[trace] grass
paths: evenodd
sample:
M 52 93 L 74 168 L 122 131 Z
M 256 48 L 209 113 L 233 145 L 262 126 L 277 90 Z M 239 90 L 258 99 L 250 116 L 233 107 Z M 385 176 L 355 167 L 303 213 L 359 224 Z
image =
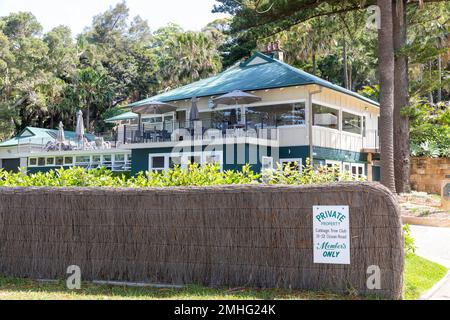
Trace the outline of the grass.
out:
M 0 277 L 0 300 L 156 300 L 160 299 L 181 300 L 251 300 L 255 299 L 270 300 L 274 299 L 295 300 L 359 300 L 363 298 L 352 295 L 340 295 L 323 292 L 309 292 L 292 290 L 270 289 L 253 289 L 237 288 L 233 289 L 215 288 L 209 288 L 193 285 L 180 289 L 166 289 L 145 287 L 145 288 L 99 285 L 83 282 L 81 290 L 67 290 L 64 281 L 54 282 L 40 282 L 32 280 Z M 410 253 L 406 259 L 405 282 L 405 299 L 416 299 L 428 290 L 446 274 L 446 268 Z
M 157 300 L 161 299 L 180 300 L 269 300 L 277 299 L 292 300 L 332 300 L 359 299 L 358 297 L 337 295 L 332 293 L 310 292 L 294 291 L 296 290 L 266 289 L 264 290 L 239 288 L 233 289 L 206 288 L 201 286 L 191 285 L 182 289 L 156 288 L 147 287 L 141 288 L 120 286 L 96 285 L 89 283 L 82 283 L 82 290 L 68 290 L 65 285 L 65 281 L 51 282 L 40 282 L 32 280 L 0 277 L 0 300 L 116 300 Z
M 443 266 L 413 254 L 408 254 L 406 260 L 404 278 L 405 285 L 404 294 L 404 298 L 407 300 L 415 300 L 428 291 L 447 274 L 448 270 Z

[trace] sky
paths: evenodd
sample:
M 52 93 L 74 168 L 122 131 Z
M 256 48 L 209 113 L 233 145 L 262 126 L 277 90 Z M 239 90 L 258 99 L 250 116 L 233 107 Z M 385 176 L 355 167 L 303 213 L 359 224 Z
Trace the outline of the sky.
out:
M 91 24 L 93 16 L 105 11 L 110 7 L 122 1 L 123 0 L 0 0 L 0 16 L 4 16 L 13 12 L 24 11 L 32 12 L 43 26 L 46 32 L 59 25 L 65 25 L 70 27 L 74 35 L 81 33 L 85 27 Z M 138 15 L 147 20 L 152 31 L 166 25 L 171 22 L 181 25 L 184 29 L 198 31 L 208 23 L 218 18 L 224 17 L 223 15 L 210 13 L 216 0 L 126 0 L 127 4 L 130 9 L 130 18 Z

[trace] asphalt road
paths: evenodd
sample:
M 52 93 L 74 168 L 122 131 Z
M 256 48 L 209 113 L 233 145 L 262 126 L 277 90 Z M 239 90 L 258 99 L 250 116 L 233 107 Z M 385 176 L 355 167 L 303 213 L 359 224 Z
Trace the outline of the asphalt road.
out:
M 417 249 L 416 254 L 445 266 L 450 269 L 450 228 L 442 228 L 418 226 L 411 226 L 412 237 L 414 238 Z M 431 294 L 427 299 L 432 300 L 450 300 L 450 277 L 447 277 L 447 279 L 439 289 Z

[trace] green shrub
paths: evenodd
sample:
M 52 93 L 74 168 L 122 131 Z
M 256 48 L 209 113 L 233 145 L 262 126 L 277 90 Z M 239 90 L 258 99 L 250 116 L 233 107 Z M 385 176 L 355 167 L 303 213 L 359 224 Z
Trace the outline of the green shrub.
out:
M 409 225 L 404 225 L 403 228 L 404 237 L 405 245 L 405 253 L 408 254 L 414 254 L 416 250 L 415 243 L 415 242 L 411 234 L 411 230 Z
M 410 134 L 411 144 L 411 156 L 436 157 L 448 157 L 450 154 L 450 109 L 446 104 L 431 105 L 422 101 L 416 101 L 402 111 L 402 114 L 409 117 L 411 126 Z
M 131 177 L 126 173 L 121 174 L 112 172 L 104 168 L 89 170 L 77 167 L 66 169 L 61 168 L 44 173 L 27 174 L 23 171 L 16 173 L 9 173 L 0 169 L 0 186 L 11 187 L 117 187 L 133 188 L 156 187 L 191 186 L 202 186 L 248 184 L 257 184 L 261 183 L 298 185 L 332 183 L 338 181 L 356 181 L 350 174 L 344 174 L 332 169 L 324 167 L 314 168 L 308 161 L 301 173 L 287 165 L 284 169 L 281 165 L 275 170 L 258 174 L 252 171 L 249 164 L 245 166 L 239 171 L 221 171 L 220 166 L 216 164 L 201 166 L 197 164 L 191 164 L 185 170 L 178 166 L 166 172 L 147 172 Z

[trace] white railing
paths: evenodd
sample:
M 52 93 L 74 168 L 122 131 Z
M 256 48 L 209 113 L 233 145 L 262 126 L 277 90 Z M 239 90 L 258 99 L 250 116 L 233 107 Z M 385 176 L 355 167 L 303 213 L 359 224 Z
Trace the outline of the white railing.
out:
M 366 130 L 364 135 L 361 135 L 332 129 L 323 127 L 319 127 L 315 126 L 313 129 L 313 142 L 314 146 L 352 151 L 359 152 L 364 149 L 378 149 L 379 145 L 379 141 L 378 134 L 377 130 Z

